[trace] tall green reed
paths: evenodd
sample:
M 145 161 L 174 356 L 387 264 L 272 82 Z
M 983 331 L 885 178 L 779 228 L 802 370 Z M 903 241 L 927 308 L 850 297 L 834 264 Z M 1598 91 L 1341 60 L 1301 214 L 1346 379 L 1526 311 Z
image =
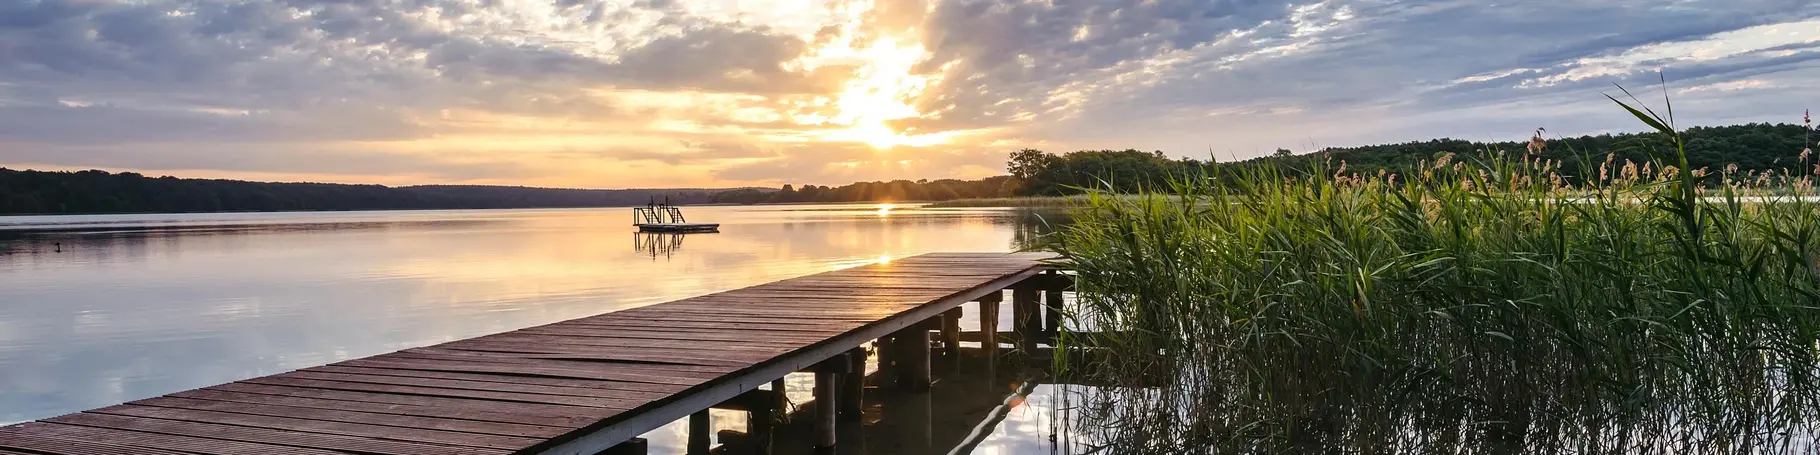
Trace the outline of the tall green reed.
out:
M 1188 175 L 1166 190 L 1135 198 L 1093 193 L 1049 246 L 1076 272 L 1079 296 L 1062 346 L 1103 351 L 1102 364 L 1086 370 L 1060 359 L 1056 368 L 1115 386 L 1072 397 L 1076 431 L 1118 453 L 1814 453 L 1820 423 L 1820 202 L 1805 168 L 1761 175 L 1689 168 L 1671 116 L 1619 101 L 1626 110 L 1670 138 L 1674 147 L 1647 164 L 1605 160 L 1597 176 L 1571 183 L 1555 172 L 1556 164 L 1529 156 L 1537 150 L 1444 155 L 1398 174 L 1350 175 L 1342 161 L 1309 176 L 1263 166 L 1247 169 L 1237 185 L 1214 186 Z

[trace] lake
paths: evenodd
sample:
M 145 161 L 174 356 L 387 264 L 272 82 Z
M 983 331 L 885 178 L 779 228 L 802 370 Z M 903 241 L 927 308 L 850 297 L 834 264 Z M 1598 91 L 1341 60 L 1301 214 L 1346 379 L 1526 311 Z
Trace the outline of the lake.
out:
M 1008 251 L 1044 224 L 1042 214 L 1011 209 L 938 209 L 888 204 L 686 207 L 690 221 L 722 223 L 722 233 L 680 236 L 636 234 L 626 209 L 51 216 L 0 217 L 0 424 L 43 418 L 220 383 L 673 300 L 934 251 Z M 1052 429 L 1042 401 L 1049 390 L 1040 386 L 1027 405 L 1018 408 L 974 454 L 1048 454 Z M 650 434 L 654 453 L 681 453 L 684 427 L 675 424 Z M 976 402 L 996 405 L 1008 390 L 987 377 Z M 943 398 L 932 412 L 954 416 L 978 414 L 979 408 L 947 409 Z M 806 378 L 795 377 L 791 395 L 806 400 Z

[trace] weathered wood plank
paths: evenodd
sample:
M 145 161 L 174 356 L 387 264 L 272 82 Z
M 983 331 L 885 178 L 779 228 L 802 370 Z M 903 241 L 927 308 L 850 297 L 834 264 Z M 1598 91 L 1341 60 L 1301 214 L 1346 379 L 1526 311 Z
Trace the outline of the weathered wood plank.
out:
M 250 383 L 233 383 L 210 387 L 204 390 L 211 390 L 295 397 L 311 398 L 456 409 L 483 412 L 489 410 L 500 412 L 550 416 L 602 418 L 618 414 L 624 410 L 578 406 L 480 400 L 448 397 L 365 392 L 346 390 L 329 390 L 300 387 L 278 386 Z
M 584 387 L 567 387 L 539 385 L 510 382 L 489 382 L 413 377 L 405 377 L 376 374 L 364 369 L 334 369 L 330 367 L 297 371 L 286 376 L 308 379 L 380 384 L 510 392 L 546 395 L 560 395 L 618 399 L 630 401 L 646 401 L 659 398 L 665 394 Z
M 537 443 L 537 438 L 513 437 L 431 429 L 375 425 L 324 420 L 326 411 L 313 409 L 301 409 L 300 417 L 283 417 L 175 408 L 132 405 L 118 405 L 89 411 L 86 413 L 229 425 L 322 434 L 441 444 L 490 449 L 513 450 Z
M 335 435 L 218 424 L 132 417 L 92 413 L 81 413 L 52 418 L 45 421 L 65 424 L 226 440 L 327 449 L 377 455 L 488 455 L 510 453 L 501 450 L 399 441 L 373 438 L 340 436 Z M 128 453 L 149 455 L 168 453 L 156 451 L 137 451 Z M 77 452 L 85 454 L 96 452 Z
M 584 426 L 596 420 L 592 418 L 565 415 L 561 416 L 512 412 L 497 408 L 489 409 L 471 409 L 463 407 L 395 404 L 276 395 L 235 392 L 207 389 L 201 389 L 170 394 L 169 397 L 307 408 L 355 411 L 362 412 L 455 419 L 555 427 L 569 427 Z
M 635 399 L 656 399 L 681 391 L 687 387 L 660 384 L 632 383 L 602 380 L 493 374 L 468 372 L 442 372 L 329 365 L 305 370 L 314 371 L 346 372 L 376 377 L 394 377 L 448 379 L 490 384 L 511 384 L 532 385 L 576 389 L 596 389 L 613 393 L 622 393 L 626 396 L 602 396 Z M 508 390 L 499 388 L 484 388 L 484 390 Z
M 466 398 L 479 400 L 619 409 L 629 409 L 641 403 L 635 401 L 601 398 L 458 389 L 317 380 L 286 376 L 249 379 L 246 383 L 297 387 L 324 390 L 350 391 L 438 397 Z
M 317 449 L 261 444 L 236 441 L 90 427 L 75 426 L 42 422 L 29 422 L 11 427 L 0 427 L 0 433 L 12 432 L 47 437 L 85 441 L 104 441 L 108 443 L 152 449 L 168 449 L 205 455 L 346 455 L 346 452 Z M 0 454 L 21 453 L 0 451 Z
M 547 438 L 559 436 L 570 429 L 560 427 L 450 419 L 432 417 L 362 412 L 338 409 L 303 408 L 275 405 L 192 399 L 176 397 L 159 397 L 127 403 L 131 405 L 248 414 L 277 417 L 292 417 L 362 424 L 452 431 L 531 438 Z
M 0 449 L 17 450 L 35 454 L 68 455 L 186 455 L 182 452 L 112 443 L 80 440 L 31 434 L 20 432 L 0 432 Z

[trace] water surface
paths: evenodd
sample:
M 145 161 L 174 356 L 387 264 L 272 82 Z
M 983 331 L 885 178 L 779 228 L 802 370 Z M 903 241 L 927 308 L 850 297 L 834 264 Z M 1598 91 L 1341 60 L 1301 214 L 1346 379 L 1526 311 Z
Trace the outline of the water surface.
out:
M 252 377 L 661 302 L 933 251 L 1010 251 L 1037 220 L 1030 212 L 1001 209 L 926 209 L 911 205 L 821 205 L 686 208 L 690 221 L 723 223 L 722 234 L 653 236 L 634 233 L 627 209 L 486 211 L 447 211 L 0 217 L 0 423 L 31 420 Z M 975 453 L 1023 453 L 1024 437 L 1002 434 Z M 1014 413 L 1007 429 L 1024 419 L 1042 419 L 1032 413 Z

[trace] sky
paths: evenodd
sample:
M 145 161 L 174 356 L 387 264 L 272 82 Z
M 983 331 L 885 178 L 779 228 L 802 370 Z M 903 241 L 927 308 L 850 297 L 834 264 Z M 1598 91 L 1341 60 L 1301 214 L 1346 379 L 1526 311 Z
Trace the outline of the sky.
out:
M 891 179 L 976 178 L 1004 173 L 1006 154 L 1024 147 L 1052 151 L 1135 148 L 1194 158 L 1243 159 L 1272 152 L 1450 137 L 1475 140 L 1522 140 L 1540 126 L 1557 136 L 1642 130 L 1642 126 L 1604 98 L 1619 83 L 1659 106 L 1666 91 L 1682 125 L 1800 121 L 1803 109 L 1820 108 L 1820 0 L 1436 0 L 1093 0 L 610 0 L 0 0 L 0 167 L 56 170 L 101 169 L 193 177 L 392 184 L 460 183 L 602 188 L 832 184 Z

